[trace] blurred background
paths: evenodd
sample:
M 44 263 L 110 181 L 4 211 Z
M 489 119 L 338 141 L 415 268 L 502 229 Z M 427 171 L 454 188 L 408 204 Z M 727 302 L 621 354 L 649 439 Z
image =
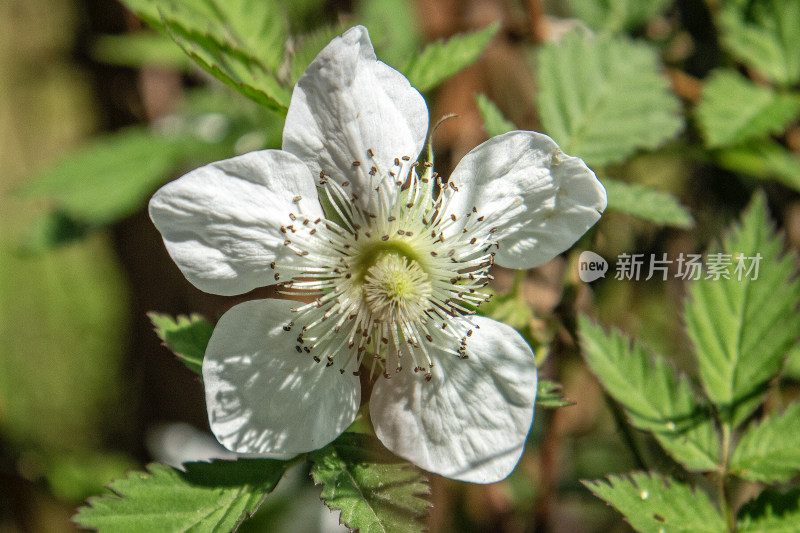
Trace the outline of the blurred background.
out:
M 73 511 L 112 479 L 153 460 L 180 460 L 184 453 L 215 454 L 214 442 L 208 440 L 201 381 L 160 345 L 146 312 L 200 313 L 213 321 L 238 300 L 203 294 L 188 284 L 167 255 L 146 213 L 146 201 L 158 186 L 199 165 L 251 149 L 279 146 L 282 118 L 252 106 L 192 67 L 180 49 L 145 32 L 145 25 L 121 4 L 110 0 L 0 0 L 0 533 L 73 531 Z M 574 532 L 629 531 L 627 524 L 578 482 L 640 467 L 602 392 L 582 362 L 574 338 L 574 312 L 589 311 L 666 353 L 688 353 L 679 315 L 685 287 L 678 281 L 635 283 L 605 279 L 589 287 L 577 280 L 575 264 L 562 257 L 516 280 L 527 308 L 521 319 L 534 343 L 548 353 L 541 375 L 564 384 L 564 395 L 577 404 L 555 410 L 538 410 L 526 456 L 509 480 L 486 487 L 432 478 L 431 531 Z M 570 2 L 535 0 L 304 0 L 287 4 L 294 30 L 306 32 L 330 23 L 367 22 L 380 57 L 389 63 L 425 43 L 500 21 L 501 27 L 479 60 L 427 94 L 432 120 L 457 112 L 436 134 L 437 169 L 442 174 L 487 135 L 474 98 L 483 92 L 520 128 L 541 129 L 534 103 L 538 89 L 532 66 L 533 49 L 572 23 L 555 17 L 573 16 Z M 766 189 L 776 219 L 796 249 L 800 240 L 800 204 L 796 190 L 774 181 L 759 181 L 727 171 L 696 152 L 697 133 L 690 122 L 681 139 L 654 153 L 640 155 L 615 169 L 617 176 L 673 193 L 693 212 L 694 228 L 666 228 L 611 212 L 584 244 L 609 259 L 621 253 L 699 252 L 735 218 L 758 186 Z M 723 59 L 711 17 L 717 1 L 678 0 L 632 28 L 630 34 L 657 44 L 667 65 L 672 88 L 686 106 L 697 100 L 704 76 Z M 301 472 L 242 529 L 254 531 L 309 531 L 327 527 L 316 490 L 303 483 Z M 796 152 L 800 139 L 796 118 L 782 140 Z M 496 291 L 509 291 L 515 275 L 499 270 Z M 136 42 L 116 38 L 146 34 Z M 86 157 L 65 160 L 84 149 Z M 98 140 L 111 131 L 117 140 Z M 173 143 L 172 134 L 191 140 Z M 158 177 L 138 180 L 139 173 Z

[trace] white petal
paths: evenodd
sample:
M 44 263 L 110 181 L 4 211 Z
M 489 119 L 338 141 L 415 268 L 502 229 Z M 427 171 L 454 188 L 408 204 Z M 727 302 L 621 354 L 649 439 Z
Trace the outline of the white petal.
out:
M 268 299 L 245 302 L 234 307 L 222 316 L 208 344 L 202 368 L 210 427 L 219 441 L 229 450 L 239 453 L 250 453 L 282 458 L 320 448 L 332 441 L 353 422 L 360 404 L 360 383 L 358 377 L 352 375 L 353 367 L 342 375 L 337 367 L 328 367 L 323 363 L 315 363 L 309 354 L 296 352 L 297 338 L 301 325 L 295 324 L 289 332 L 283 329 L 295 316 L 289 309 L 298 302 Z
M 476 207 L 478 216 L 485 216 L 483 224 L 486 231 L 496 227 L 500 247 L 494 259 L 499 265 L 511 268 L 527 269 L 543 264 L 567 249 L 599 219 L 607 203 L 605 190 L 594 174 L 581 159 L 564 154 L 550 137 L 535 132 L 514 131 L 490 139 L 474 149 L 458 164 L 450 179 L 458 188 L 447 208 L 447 213 L 462 217 Z
M 402 74 L 382 62 L 377 60 L 366 28 L 357 25 L 335 39 L 323 49 L 299 80 L 293 93 L 283 133 L 283 149 L 292 152 L 302 159 L 316 175 L 321 170 L 341 184 L 347 180 L 359 198 L 358 203 L 369 211 L 376 208 L 375 188 L 381 173 L 388 173 L 398 157 L 404 169 L 394 172 L 404 177 L 422 149 L 427 135 L 428 113 L 424 99 Z M 386 194 L 396 194 L 397 186 L 385 188 Z M 373 165 L 379 170 L 375 176 L 369 175 Z M 375 157 L 368 156 L 370 149 Z M 352 165 L 356 161 L 360 162 L 359 166 Z
M 281 272 L 280 266 L 298 262 L 300 258 L 283 244 L 286 237 L 280 230 L 281 225 L 291 225 L 290 212 L 299 217 L 315 219 L 323 216 L 312 175 L 301 161 L 291 154 L 276 150 L 265 150 L 247 154 L 201 167 L 162 187 L 151 199 L 149 209 L 151 218 L 161 233 L 170 255 L 190 282 L 205 292 L 224 295 L 242 294 L 255 288 L 275 283 L 275 274 Z M 278 270 L 271 269 L 271 262 L 277 262 Z M 292 274 L 282 274 L 283 279 L 288 279 Z
M 467 346 L 468 359 L 461 360 L 455 355 L 437 351 L 432 381 L 428 382 L 421 375 L 404 370 L 387 379 L 382 379 L 375 385 L 370 404 L 371 418 L 378 437 L 391 451 L 429 471 L 454 479 L 478 483 L 492 483 L 505 478 L 519 461 L 532 422 L 537 385 L 537 373 L 533 352 L 521 336 L 509 326 L 484 317 L 470 317 L 469 322 L 480 326 L 469 339 Z

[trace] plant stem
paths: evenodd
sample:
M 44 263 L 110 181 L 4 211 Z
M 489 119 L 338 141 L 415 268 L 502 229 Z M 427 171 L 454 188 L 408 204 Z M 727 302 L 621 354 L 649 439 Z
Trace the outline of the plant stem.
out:
M 736 524 L 730 499 L 728 467 L 732 433 L 732 429 L 730 423 L 722 423 L 722 445 L 720 461 L 717 474 L 717 483 L 718 499 L 721 511 L 726 521 L 728 533 L 736 533 Z

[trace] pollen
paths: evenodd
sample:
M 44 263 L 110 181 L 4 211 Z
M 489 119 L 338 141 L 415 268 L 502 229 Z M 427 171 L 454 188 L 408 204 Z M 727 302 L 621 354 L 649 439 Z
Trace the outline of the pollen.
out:
M 428 306 L 432 290 L 432 286 L 428 275 L 417 262 L 395 254 L 387 254 L 369 269 L 365 277 L 363 289 L 367 305 L 375 318 L 400 323 L 419 320 Z

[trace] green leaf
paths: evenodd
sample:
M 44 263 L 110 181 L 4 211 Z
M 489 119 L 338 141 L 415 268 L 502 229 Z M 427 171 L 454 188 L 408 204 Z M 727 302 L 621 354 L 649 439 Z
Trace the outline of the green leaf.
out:
M 543 46 L 537 55 L 537 76 L 540 89 L 537 95 L 537 107 L 546 132 L 556 141 L 564 152 L 584 159 L 591 165 L 601 166 L 622 161 L 638 150 L 655 148 L 677 135 L 682 130 L 681 105 L 677 98 L 670 93 L 667 81 L 660 71 L 661 66 L 656 51 L 648 45 L 609 35 L 588 36 L 580 32 L 573 32 L 563 37 L 561 41 Z
M 797 475 L 800 468 L 800 403 L 793 403 L 780 415 L 774 414 L 747 429 L 735 449 L 731 459 L 730 468 L 731 472 L 745 479 L 767 483 L 784 482 Z
M 536 406 L 547 408 L 555 408 L 573 405 L 577 402 L 566 399 L 561 392 L 562 385 L 551 381 L 543 380 L 539 380 L 537 388 Z
M 792 119 L 796 117 L 800 108 L 800 98 L 790 95 L 781 94 L 768 87 L 757 85 L 734 71 L 722 69 L 715 72 L 703 87 L 702 97 L 697 107 L 697 116 L 706 140 L 706 145 L 713 148 L 740 143 L 753 138 L 780 133 Z
M 428 45 L 420 52 L 411 57 L 401 70 L 406 76 L 414 87 L 421 91 L 432 89 L 459 71 L 477 60 L 500 27 L 498 23 L 494 23 L 485 28 L 474 32 L 456 35 L 445 41 L 439 41 Z
M 122 533 L 192 531 L 233 531 L 246 518 L 256 511 L 268 493 L 275 488 L 290 463 L 266 459 L 240 459 L 236 461 L 214 461 L 210 463 L 187 463 L 185 472 L 160 464 L 150 464 L 145 472 L 132 472 L 126 478 L 114 480 L 108 487 L 112 493 L 89 499 L 89 506 L 82 507 L 73 519 L 79 526 L 105 531 Z
M 608 201 L 608 210 L 615 211 L 642 218 L 659 225 L 687 228 L 693 226 L 694 222 L 693 218 L 686 207 L 681 204 L 674 196 L 669 193 L 657 190 L 642 184 L 625 182 L 605 177 L 602 182 L 607 191 Z
M 212 36 L 182 26 L 180 22 L 164 17 L 164 23 L 170 36 L 194 61 L 219 80 L 242 94 L 276 113 L 285 115 L 289 103 L 290 93 L 260 59 L 247 51 L 241 51 L 227 43 L 221 43 Z
M 796 267 L 795 256 L 789 255 L 781 256 L 782 240 L 775 235 L 767 214 L 766 202 L 763 194 L 757 194 L 738 225 L 734 226 L 719 248 L 712 249 L 706 260 L 707 273 L 710 262 L 722 266 L 729 261 L 718 280 L 706 273 L 704 278 L 691 283 L 684 313 L 688 333 L 696 350 L 701 381 L 708 396 L 718 407 L 723 421 L 737 425 L 758 406 L 768 381 L 779 372 L 800 328 L 800 315 L 796 311 L 800 297 L 800 279 L 793 278 Z M 754 271 L 747 275 L 747 268 L 758 265 L 757 280 Z M 745 270 L 736 270 L 743 265 Z
M 800 191 L 800 155 L 791 152 L 783 146 L 772 140 L 765 139 L 746 143 L 745 145 L 729 148 L 716 153 L 716 158 L 719 165 L 730 170 L 748 174 L 761 179 L 775 179 L 787 186 Z
M 767 489 L 761 492 L 757 498 L 748 502 L 741 507 L 737 516 L 737 532 L 742 533 L 796 533 L 798 523 L 800 523 L 800 489 L 795 488 L 786 492 L 782 492 L 772 489 Z
M 202 375 L 202 363 L 205 351 L 214 329 L 210 323 L 198 314 L 187 316 L 180 315 L 174 318 L 169 315 L 153 312 L 149 312 L 148 316 L 155 328 L 156 334 L 187 368 L 198 374 Z
M 322 50 L 334 38 L 342 33 L 342 28 L 338 26 L 324 26 L 317 29 L 313 32 L 296 38 L 294 44 L 294 50 L 290 60 L 290 70 L 291 84 L 294 85 L 310 64 Z
M 724 521 L 705 493 L 692 488 L 673 479 L 663 477 L 657 474 L 638 472 L 625 477 L 617 476 L 608 476 L 608 483 L 601 481 L 593 481 L 583 482 L 596 496 L 604 500 L 621 512 L 635 530 L 644 533 L 684 532 L 699 533 L 725 533 L 727 529 Z
M 719 439 L 709 409 L 698 403 L 688 380 L 683 376 L 676 376 L 663 357 L 649 357 L 642 345 L 635 341 L 632 345 L 619 331 L 613 330 L 607 335 L 600 326 L 593 324 L 583 315 L 579 320 L 579 330 L 582 346 L 587 363 L 609 394 L 624 407 L 631 424 L 639 429 L 651 432 L 670 455 L 693 471 L 710 471 L 716 469 L 719 451 Z
M 165 35 L 147 31 L 137 32 L 137 33 L 121 35 L 105 35 L 97 37 L 92 44 L 91 53 L 93 58 L 98 61 L 111 64 L 137 68 L 146 65 L 156 65 L 183 70 L 187 70 L 191 62 L 175 43 Z
M 54 165 L 33 176 L 20 193 L 27 199 L 46 198 L 58 209 L 70 215 L 79 223 L 101 225 L 131 214 L 141 207 L 158 186 L 167 180 L 182 152 L 181 146 L 172 138 L 154 134 L 145 128 L 131 127 L 108 136 L 94 140 L 70 153 Z
M 779 85 L 788 86 L 796 84 L 800 79 L 800 0 L 763 0 L 739 5 L 732 3 L 723 7 L 720 14 L 723 42 L 730 52 L 746 65 L 750 66 Z
M 592 28 L 596 30 L 607 30 L 615 33 L 636 28 L 666 10 L 671 0 L 651 0 L 647 1 L 635 0 L 569 0 L 568 3 L 571 10 L 583 21 Z
M 341 510 L 341 520 L 347 527 L 358 530 L 362 533 L 387 533 L 420 532 L 425 529 L 420 519 L 425 516 L 430 505 L 425 497 L 430 493 L 427 481 L 418 469 L 408 463 L 402 462 L 385 450 L 375 438 L 362 434 L 344 433 L 335 441 L 324 448 L 309 454 L 313 464 L 311 473 L 315 483 L 323 485 L 322 497 L 326 505 L 333 510 Z
M 476 102 L 484 122 L 489 137 L 500 135 L 517 129 L 513 123 L 504 117 L 502 113 L 496 105 L 485 94 L 476 94 Z
M 381 0 L 380 2 L 370 1 L 364 1 L 356 3 L 356 17 L 359 22 L 369 29 L 372 42 L 379 58 L 388 64 L 396 68 L 403 65 L 404 61 L 415 53 L 419 46 L 421 39 L 420 27 L 414 12 L 414 5 L 406 0 Z

